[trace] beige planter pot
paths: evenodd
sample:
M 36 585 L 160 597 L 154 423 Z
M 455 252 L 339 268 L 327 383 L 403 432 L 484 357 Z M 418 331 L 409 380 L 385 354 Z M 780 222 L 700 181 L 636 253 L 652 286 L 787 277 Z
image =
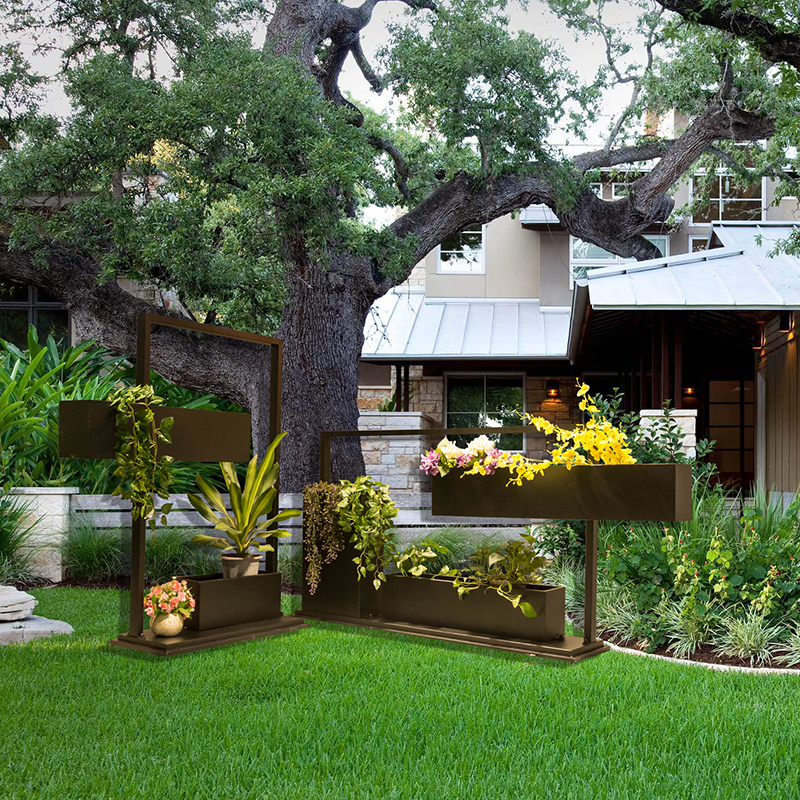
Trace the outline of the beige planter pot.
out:
M 258 575 L 259 563 L 265 557 L 261 554 L 249 554 L 243 557 L 235 556 L 221 556 L 222 570 L 223 578 L 234 578 Z
M 182 630 L 184 625 L 184 621 L 181 615 L 176 613 L 169 614 L 158 614 L 150 620 L 150 629 L 156 637 L 172 637 L 178 635 Z

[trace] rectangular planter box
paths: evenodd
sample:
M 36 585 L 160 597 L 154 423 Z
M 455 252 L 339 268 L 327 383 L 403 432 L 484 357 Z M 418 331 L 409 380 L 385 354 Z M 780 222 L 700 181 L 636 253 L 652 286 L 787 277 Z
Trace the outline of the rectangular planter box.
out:
M 478 516 L 490 518 L 522 518 L 654 521 L 679 521 L 692 519 L 692 472 L 689 464 L 582 465 L 569 470 L 564 466 L 554 466 L 520 486 L 507 486 L 510 474 L 506 469 L 491 475 L 465 475 L 463 470 L 454 469 L 443 477 L 439 476 L 432 478 L 432 512 L 434 516 Z
M 357 579 L 357 569 L 352 560 L 358 555 L 354 545 L 348 542 L 333 562 L 323 565 L 320 581 L 314 594 L 309 593 L 305 578 L 307 563 L 304 558 L 303 562 L 302 607 L 304 611 L 331 614 L 339 616 L 363 618 L 370 616 L 371 600 L 375 593 L 370 578 Z
M 565 587 L 526 584 L 518 587 L 524 601 L 529 602 L 537 612 L 537 617 L 529 618 L 492 590 L 477 589 L 460 599 L 450 580 L 445 578 L 418 578 L 399 575 L 389 575 L 384 585 L 375 593 L 373 615 L 386 620 L 509 638 L 544 642 L 562 638 L 565 633 Z
M 157 422 L 167 416 L 175 418 L 171 434 L 172 444 L 160 443 L 159 454 L 173 456 L 176 460 L 208 462 L 248 462 L 251 457 L 251 414 L 167 407 L 157 407 L 154 414 Z M 107 401 L 80 400 L 76 401 L 59 401 L 59 456 L 64 457 L 95 459 L 114 458 L 115 413 Z
M 184 624 L 188 630 L 202 631 L 281 617 L 281 573 L 269 572 L 247 577 L 223 579 L 221 573 L 201 576 L 183 576 L 196 601 L 196 606 L 192 615 Z

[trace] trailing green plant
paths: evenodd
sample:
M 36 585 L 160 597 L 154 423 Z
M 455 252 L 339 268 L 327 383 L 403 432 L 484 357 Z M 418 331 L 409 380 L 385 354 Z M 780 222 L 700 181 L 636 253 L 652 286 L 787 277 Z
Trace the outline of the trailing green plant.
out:
M 355 481 L 342 481 L 340 485 L 339 522 L 344 532 L 350 534 L 350 541 L 358 552 L 358 556 L 353 559 L 357 566 L 359 580 L 370 573 L 376 590 L 386 578 L 385 574 L 395 553 L 393 521 L 397 514 L 397 507 L 389 495 L 389 487 L 366 476 L 358 476 Z
M 109 395 L 108 400 L 116 415 L 115 452 L 117 467 L 113 474 L 120 482 L 111 494 L 131 501 L 132 520 L 143 518 L 154 533 L 159 517 L 163 526 L 167 524 L 167 515 L 172 507 L 171 503 L 163 504 L 156 510 L 154 496 L 168 500 L 172 479 L 172 456 L 158 456 L 159 442 L 171 443 L 170 431 L 174 422 L 173 417 L 164 417 L 158 425 L 155 420 L 154 406 L 163 405 L 163 398 L 155 394 L 152 386 L 144 385 L 117 389 Z
M 529 603 L 522 601 L 522 595 L 514 593 L 516 585 L 525 583 L 532 584 L 541 583 L 549 560 L 539 554 L 537 543 L 533 536 L 527 533 L 521 535 L 521 540 L 508 542 L 498 548 L 482 548 L 473 555 L 466 570 L 444 569 L 440 574 L 454 578 L 453 583 L 460 598 L 478 589 L 492 590 L 509 601 L 514 608 L 519 608 L 526 617 L 536 617 L 536 612 Z
M 323 566 L 334 561 L 343 549 L 345 542 L 344 533 L 339 522 L 339 504 L 341 500 L 341 487 L 335 484 L 321 482 L 304 487 L 303 492 L 303 535 L 307 565 L 305 579 L 310 595 L 315 593 L 320 581 Z
M 751 666 L 761 666 L 770 662 L 781 646 L 778 640 L 782 632 L 781 627 L 770 623 L 766 617 L 753 607 L 742 614 L 729 613 L 721 618 L 721 629 L 716 638 L 717 644 L 716 651 L 723 655 L 748 661 Z
M 272 508 L 277 495 L 276 484 L 279 472 L 279 464 L 275 459 L 276 450 L 286 434 L 282 433 L 271 442 L 260 465 L 255 455 L 248 464 L 243 491 L 233 463 L 229 462 L 219 463 L 230 498 L 231 514 L 226 510 L 224 501 L 219 491 L 201 476 L 197 474 L 197 484 L 203 494 L 205 501 L 193 493 L 187 495 L 195 510 L 225 534 L 225 538 L 199 534 L 191 540 L 198 544 L 207 544 L 223 551 L 232 551 L 234 555 L 242 557 L 254 550 L 261 552 L 271 552 L 275 548 L 268 542 L 259 542 L 258 538 L 283 538 L 291 535 L 289 531 L 271 528 L 275 523 L 301 515 L 300 510 L 285 510 L 270 518 L 264 518 Z
M 419 577 L 428 571 L 430 564 L 439 557 L 448 555 L 449 551 L 444 547 L 428 539 L 424 539 L 420 544 L 407 546 L 405 550 L 394 557 L 395 568 L 404 576 Z

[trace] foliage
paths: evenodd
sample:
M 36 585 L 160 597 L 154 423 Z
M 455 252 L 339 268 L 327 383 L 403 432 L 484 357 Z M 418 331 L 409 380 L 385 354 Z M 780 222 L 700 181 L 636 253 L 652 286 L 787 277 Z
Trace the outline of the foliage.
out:
M 344 532 L 350 534 L 350 540 L 359 554 L 353 559 L 357 566 L 359 580 L 371 573 L 374 586 L 377 590 L 385 579 L 385 572 L 394 553 L 394 541 L 393 520 L 397 515 L 397 509 L 390 497 L 387 486 L 366 476 L 359 476 L 353 482 L 341 481 L 339 508 L 339 523 Z
M 524 480 L 531 480 L 553 465 L 563 465 L 570 469 L 574 466 L 596 463 L 609 464 L 629 464 L 636 463 L 623 431 L 607 420 L 588 393 L 590 387 L 578 381 L 579 408 L 589 414 L 589 420 L 570 431 L 558 427 L 548 420 L 528 414 L 521 415 L 530 425 L 555 439 L 548 460 L 532 460 L 521 454 L 501 451 L 484 435 L 472 440 L 465 449 L 460 448 L 445 437 L 436 447 L 422 456 L 421 469 L 429 475 L 445 475 L 454 468 L 464 468 L 464 475 L 492 475 L 499 469 L 507 469 L 511 474 L 509 484 L 520 486 Z
M 295 588 L 303 586 L 304 574 L 304 567 L 303 550 L 301 546 L 287 545 L 279 547 L 278 554 L 278 571 L 281 572 L 283 583 Z
M 792 625 L 790 630 L 781 648 L 782 652 L 777 658 L 778 661 L 791 668 L 800 665 L 800 621 L 795 621 Z
M 272 508 L 277 496 L 276 484 L 279 472 L 279 464 L 275 459 L 276 450 L 287 433 L 282 433 L 271 442 L 260 465 L 257 456 L 253 456 L 248 465 L 243 491 L 232 462 L 219 463 L 230 496 L 231 514 L 226 509 L 221 493 L 198 473 L 197 483 L 206 501 L 193 494 L 188 494 L 188 498 L 194 508 L 217 529 L 225 533 L 226 538 L 198 534 L 191 540 L 198 544 L 207 544 L 224 551 L 232 551 L 237 557 L 244 557 L 254 549 L 259 552 L 271 552 L 275 549 L 268 542 L 258 543 L 258 538 L 282 538 L 292 535 L 287 530 L 271 529 L 272 524 L 301 515 L 299 510 L 284 510 L 269 518 L 265 518 Z
M 460 598 L 476 589 L 493 590 L 510 602 L 514 608 L 519 608 L 526 617 L 536 617 L 536 612 L 530 604 L 522 601 L 522 594 L 513 594 L 520 584 L 541 584 L 545 568 L 549 562 L 547 558 L 540 556 L 535 539 L 529 534 L 521 534 L 522 541 L 509 541 L 499 548 L 483 547 L 473 555 L 466 570 L 444 569 L 439 574 L 454 577 L 453 584 Z
M 782 633 L 780 626 L 770 624 L 769 620 L 755 608 L 751 608 L 741 615 L 731 613 L 723 617 L 721 623 L 722 629 L 717 638 L 717 651 L 723 655 L 749 661 L 750 666 L 760 666 L 769 663 L 779 646 L 777 639 Z
M 122 556 L 120 541 L 125 532 L 95 528 L 90 522 L 82 518 L 83 515 L 71 515 L 69 529 L 61 544 L 62 566 L 70 577 L 95 581 L 104 581 L 121 575 L 123 571 Z
M 453 526 L 449 526 L 429 531 L 410 539 L 407 543 L 407 547 L 425 548 L 429 546 L 436 551 L 436 556 L 426 560 L 429 573 L 439 573 L 443 567 L 454 568 L 466 568 L 471 555 L 481 548 L 498 546 L 498 534 L 494 533 Z
M 25 548 L 40 520 L 31 517 L 31 505 L 18 498 L 0 494 L 0 583 L 11 583 L 22 582 L 31 578 L 31 552 Z
M 546 571 L 545 581 L 556 586 L 563 586 L 565 590 L 565 608 L 568 618 L 579 628 L 583 627 L 584 617 L 584 602 L 585 574 L 583 565 L 581 561 L 567 558 L 561 556 L 553 559 Z M 600 612 L 603 602 L 602 592 L 598 591 L 598 623 L 602 619 Z
M 173 417 L 164 417 L 156 424 L 154 407 L 163 404 L 163 398 L 155 394 L 152 385 L 143 385 L 114 390 L 108 399 L 116 415 L 115 448 L 117 467 L 113 474 L 119 479 L 119 484 L 111 494 L 131 501 L 131 513 L 133 520 L 144 519 L 154 533 L 158 516 L 163 525 L 167 524 L 167 515 L 172 507 L 172 503 L 165 503 L 157 510 L 155 506 L 154 495 L 168 500 L 172 479 L 172 456 L 158 456 L 159 442 L 171 443 L 170 431 L 174 422 Z
M 377 407 L 377 411 L 384 413 L 388 413 L 398 411 L 398 400 L 397 393 L 394 393 L 379 400 Z M 409 402 L 411 402 L 415 395 L 415 391 L 413 388 L 409 390 Z
M 395 556 L 394 561 L 395 568 L 404 576 L 420 577 L 428 570 L 430 562 L 440 557 L 449 555 L 448 549 L 426 538 L 421 541 L 419 545 L 412 544 L 407 546 L 403 552 Z
M 581 562 L 585 559 L 585 521 L 581 520 L 566 521 L 566 519 L 549 523 L 529 526 L 528 530 L 535 538 L 541 551 L 551 556 L 559 556 L 568 561 Z
M 162 614 L 179 614 L 184 620 L 190 617 L 195 607 L 196 603 L 188 586 L 186 580 L 179 581 L 173 577 L 171 581 L 151 588 L 145 595 L 143 601 L 145 612 L 149 617 L 153 618 Z
M 656 609 L 662 624 L 661 626 L 668 642 L 668 651 L 679 658 L 689 658 L 699 647 L 710 643 L 720 623 L 719 609 L 712 603 L 700 603 L 684 600 L 678 602 L 665 600 Z
M 341 489 L 338 485 L 321 482 L 304 487 L 303 493 L 303 538 L 305 553 L 305 559 L 308 563 L 305 578 L 310 594 L 314 594 L 320 581 L 323 566 L 334 561 L 344 547 L 345 540 L 339 521 L 339 504 L 341 500 Z

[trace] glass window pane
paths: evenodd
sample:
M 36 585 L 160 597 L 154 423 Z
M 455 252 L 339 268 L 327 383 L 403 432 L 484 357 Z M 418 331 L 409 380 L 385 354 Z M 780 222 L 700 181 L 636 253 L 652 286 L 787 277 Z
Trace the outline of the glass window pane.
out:
M 762 185 L 760 181 L 747 187 L 737 186 L 731 177 L 725 176 L 721 180 L 721 190 L 723 198 L 746 199 L 761 199 L 762 195 Z
M 740 419 L 740 409 L 738 404 L 709 404 L 709 422 L 710 426 L 730 426 L 739 425 Z
M 0 281 L 0 302 L 21 302 L 25 303 L 29 302 L 30 287 L 21 284 L 8 281 Z
M 720 201 L 714 200 L 703 207 L 694 211 L 693 216 L 694 223 L 708 223 L 720 219 Z
M 28 311 L 24 309 L 0 309 L 0 338 L 10 342 L 24 350 L 27 346 L 27 333 L 29 322 Z
M 572 238 L 572 258 L 576 260 L 610 260 L 612 261 L 616 259 L 615 255 L 593 244 L 589 243 L 577 238 Z
M 646 235 L 643 237 L 657 246 L 662 257 L 666 257 L 667 253 L 667 237 L 660 235 Z
M 691 239 L 691 252 L 705 251 L 707 248 L 707 240 L 705 237 L 699 238 L 700 237 Z
M 440 269 L 444 272 L 466 272 L 477 273 L 482 271 L 482 267 L 480 253 L 471 252 L 467 253 L 456 252 L 452 253 L 440 252 Z
M 716 442 L 715 449 L 728 450 L 738 449 L 740 447 L 741 435 L 740 427 L 714 427 L 710 429 L 712 437 Z
M 39 341 L 43 344 L 46 340 L 48 335 L 52 335 L 57 344 L 62 348 L 69 346 L 69 329 L 68 312 L 65 310 L 47 310 L 39 309 L 36 313 L 36 323 Z
M 694 178 L 692 182 L 693 190 L 693 196 L 698 199 L 701 196 L 707 197 L 712 200 L 720 198 L 720 180 L 718 176 L 713 175 L 707 176 L 698 176 Z
M 57 298 L 53 297 L 45 291 L 40 289 L 34 289 L 35 295 L 34 302 L 39 303 L 61 303 Z
M 477 412 L 482 413 L 485 409 L 484 382 L 483 376 L 467 376 L 463 377 L 449 377 L 447 383 L 448 388 L 447 399 L 447 406 L 448 412 Z
M 476 428 L 483 427 L 485 423 L 485 419 L 483 413 L 448 413 L 446 428 Z M 447 437 L 460 447 L 464 447 L 475 437 L 468 435 L 455 435 Z
M 490 414 L 501 412 L 507 414 L 511 413 L 518 421 L 519 419 L 514 412 L 523 412 L 523 377 L 500 377 L 486 376 L 486 411 Z M 517 422 L 509 424 L 520 424 Z
M 485 425 L 492 427 L 509 427 L 521 425 L 523 421 L 516 413 L 504 413 L 500 414 L 487 414 Z M 523 434 L 503 434 L 496 437 L 497 446 L 501 449 L 506 450 L 523 450 Z M 490 439 L 496 438 L 489 433 L 488 435 Z
M 710 402 L 739 402 L 739 394 L 740 382 L 737 380 L 713 380 L 709 382 L 709 398 Z
M 734 221 L 739 220 L 745 220 L 760 219 L 762 214 L 761 200 L 725 200 L 723 202 L 722 219 Z

